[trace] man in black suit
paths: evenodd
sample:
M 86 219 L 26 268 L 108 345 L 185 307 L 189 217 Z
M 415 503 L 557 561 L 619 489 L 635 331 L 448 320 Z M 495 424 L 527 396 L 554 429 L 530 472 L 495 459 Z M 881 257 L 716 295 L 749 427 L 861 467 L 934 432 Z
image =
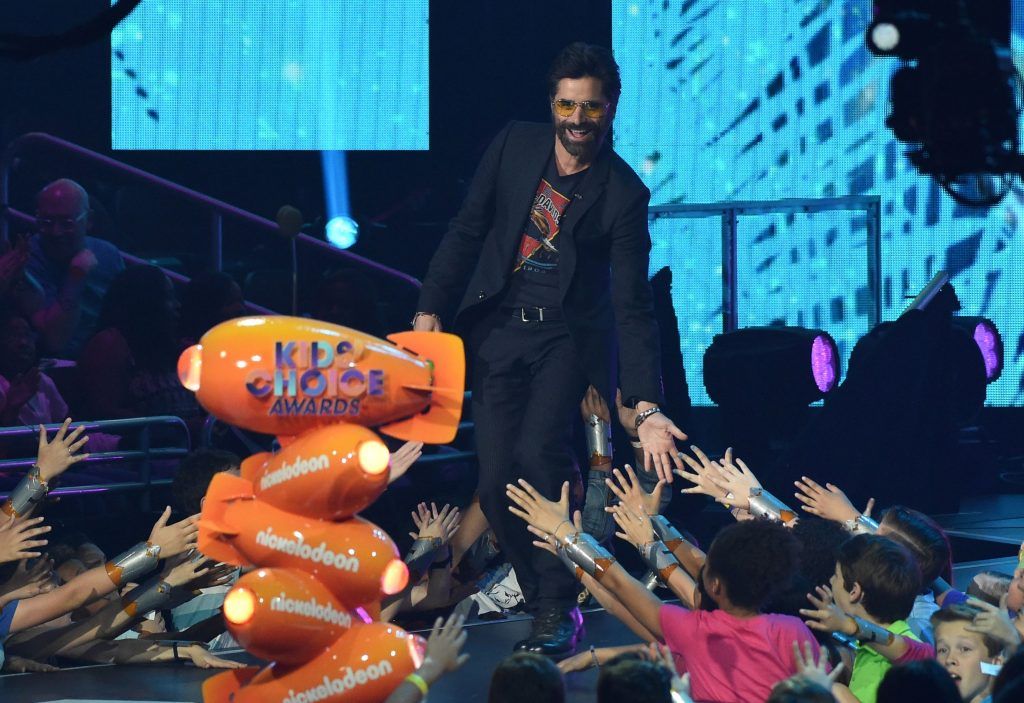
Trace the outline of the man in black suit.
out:
M 441 330 L 441 318 L 462 295 L 454 320 L 467 341 L 480 469 L 479 502 L 517 574 L 528 610 L 534 614 L 532 635 L 515 647 L 560 657 L 575 650 L 582 619 L 575 605 L 576 586 L 572 575 L 550 553 L 533 548 L 524 524 L 509 512 L 505 486 L 523 478 L 549 499 L 558 500 L 564 483 L 577 475 L 571 448 L 572 423 L 589 382 L 610 400 L 619 386 L 627 403 L 636 408 L 647 467 L 670 482 L 673 465 L 682 468 L 673 440 L 687 438 L 658 408 L 661 398 L 659 340 L 647 275 L 650 244 L 647 213 L 650 193 L 632 169 L 605 143 L 621 89 L 618 67 L 608 49 L 579 43 L 566 47 L 555 60 L 548 77 L 553 124 L 511 123 L 496 137 L 484 155 L 462 207 L 431 261 L 413 322 L 414 330 Z

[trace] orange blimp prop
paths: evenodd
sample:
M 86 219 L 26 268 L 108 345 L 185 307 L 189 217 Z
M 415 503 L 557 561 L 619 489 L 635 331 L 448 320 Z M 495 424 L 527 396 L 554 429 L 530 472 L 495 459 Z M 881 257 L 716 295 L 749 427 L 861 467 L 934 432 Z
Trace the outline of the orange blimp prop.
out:
M 406 332 L 382 340 L 350 329 L 301 317 L 245 317 L 216 326 L 180 356 L 179 377 L 206 409 L 221 420 L 250 430 L 277 435 L 281 450 L 247 457 L 238 476 L 218 474 L 208 489 L 199 523 L 199 550 L 210 558 L 252 568 L 226 595 L 223 610 L 229 631 L 250 653 L 273 662 L 265 668 L 251 667 L 214 676 L 203 685 L 206 703 L 278 700 L 288 703 L 337 700 L 379 703 L 421 662 L 425 641 L 386 623 L 366 622 L 380 610 L 380 598 L 404 590 L 410 574 L 394 543 L 382 529 L 356 516 L 386 490 L 390 453 L 371 428 L 400 439 L 439 443 L 453 440 L 461 417 L 465 367 L 462 340 L 449 334 Z

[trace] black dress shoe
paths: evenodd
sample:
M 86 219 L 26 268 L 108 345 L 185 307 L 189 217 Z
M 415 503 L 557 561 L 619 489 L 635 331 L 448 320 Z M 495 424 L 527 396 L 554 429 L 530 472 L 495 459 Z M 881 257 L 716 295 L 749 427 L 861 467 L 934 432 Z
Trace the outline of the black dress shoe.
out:
M 546 608 L 539 611 L 534 617 L 530 636 L 514 645 L 514 651 L 529 651 L 556 658 L 569 656 L 575 653 L 577 645 L 583 634 L 582 615 L 578 608 L 567 609 L 563 608 Z

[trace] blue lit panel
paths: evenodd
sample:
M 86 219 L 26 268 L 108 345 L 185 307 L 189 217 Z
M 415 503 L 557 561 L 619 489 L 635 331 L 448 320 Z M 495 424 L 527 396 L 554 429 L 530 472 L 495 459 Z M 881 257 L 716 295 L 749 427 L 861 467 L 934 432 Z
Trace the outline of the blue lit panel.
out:
M 1000 329 L 1007 348 L 1003 377 L 987 390 L 990 405 L 1024 405 L 1024 305 L 1024 192 L 1018 187 L 997 207 L 982 211 L 958 206 L 932 181 L 916 173 L 886 126 L 888 79 L 897 62 L 871 57 L 864 48 L 864 30 L 871 11 L 871 0 L 613 0 L 613 43 L 622 70 L 623 92 L 615 123 L 615 149 L 635 168 L 652 191 L 652 204 L 877 194 L 882 198 L 882 318 L 894 319 L 937 269 L 949 270 L 966 314 L 990 317 Z M 866 271 L 864 218 L 838 213 L 830 216 L 739 218 L 738 306 L 741 325 L 762 324 L 785 314 L 788 323 L 801 318 L 812 327 L 816 314 L 847 355 L 854 341 L 866 331 Z M 685 266 L 693 252 L 719 246 L 717 225 L 705 233 L 714 243 L 681 238 L 655 244 L 652 268 Z M 691 309 L 680 296 L 706 296 L 699 311 L 720 306 L 720 285 L 685 287 L 677 274 L 674 293 L 685 348 L 705 342 L 685 338 Z M 1014 1 L 1014 51 L 1018 66 L 1024 65 L 1021 36 L 1024 2 Z M 689 379 L 702 379 L 699 356 L 691 351 L 685 357 Z M 708 403 L 699 382 L 690 381 L 695 403 Z M 773 236 L 754 242 L 770 221 L 777 226 Z
M 223 150 L 424 150 L 428 148 L 428 0 L 341 2 L 333 0 L 265 0 L 261 2 L 146 0 L 112 33 L 112 140 L 114 149 Z

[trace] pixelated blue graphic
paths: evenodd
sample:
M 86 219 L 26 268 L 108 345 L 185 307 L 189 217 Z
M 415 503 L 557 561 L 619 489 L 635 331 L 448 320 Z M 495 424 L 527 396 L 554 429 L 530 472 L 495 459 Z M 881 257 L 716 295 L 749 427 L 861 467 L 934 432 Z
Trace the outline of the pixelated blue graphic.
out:
M 223 150 L 424 150 L 428 148 L 428 0 L 341 2 L 334 0 L 263 0 L 259 2 L 149 0 L 141 4 L 112 34 L 112 140 L 114 149 Z
M 615 123 L 615 149 L 636 169 L 652 192 L 652 204 L 689 203 L 876 194 L 882 198 L 882 317 L 893 320 L 938 269 L 950 271 L 965 314 L 989 316 L 1001 330 L 1006 350 L 1004 375 L 987 389 L 989 405 L 1024 405 L 1024 192 L 1018 183 L 1001 204 L 988 210 L 960 207 L 931 180 L 916 173 L 886 126 L 888 82 L 898 63 L 873 57 L 864 49 L 864 31 L 871 14 L 871 0 L 613 0 L 613 46 L 622 71 L 623 92 Z M 838 212 L 809 215 L 740 217 L 738 227 L 738 313 L 740 327 L 779 321 L 824 329 L 837 339 L 845 363 L 854 344 L 867 330 L 871 298 L 867 288 L 866 233 L 864 213 Z M 675 271 L 673 294 L 691 393 L 696 404 L 711 404 L 702 385 L 702 354 L 721 327 L 721 239 L 719 219 L 657 221 L 652 226 L 652 272 L 668 264 Z M 1023 66 L 1024 0 L 1014 0 L 1013 46 L 1017 67 Z

